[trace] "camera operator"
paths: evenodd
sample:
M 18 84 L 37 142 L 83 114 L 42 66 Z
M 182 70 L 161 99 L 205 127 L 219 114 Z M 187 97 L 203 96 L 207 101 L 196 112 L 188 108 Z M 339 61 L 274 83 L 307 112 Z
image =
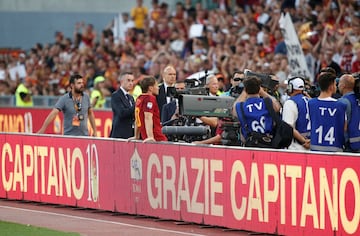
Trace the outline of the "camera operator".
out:
M 210 117 L 202 116 L 195 119 L 198 124 L 211 126 L 210 127 L 211 133 L 211 137 L 207 139 L 193 142 L 195 144 L 219 144 L 221 141 L 221 131 L 218 126 L 219 122 L 218 118 L 216 117 Z M 216 76 L 214 75 L 208 75 L 206 79 L 206 88 L 208 91 L 208 96 L 219 96 L 217 95 L 218 89 L 218 80 Z
M 198 144 L 221 144 L 222 138 L 221 134 L 223 133 L 223 128 L 222 130 L 221 125 L 222 121 L 220 119 L 218 122 L 218 126 L 217 126 L 215 131 L 215 135 L 209 138 L 204 140 L 196 141 L 195 141 L 191 143 Z
M 345 143 L 346 117 L 346 105 L 331 97 L 336 92 L 336 74 L 325 72 L 319 75 L 318 80 L 321 91 L 319 96 L 316 98 L 309 99 L 309 106 L 311 125 L 311 142 L 310 149 L 313 151 L 341 152 Z
M 242 142 L 246 139 L 247 136 L 246 127 L 247 124 L 249 131 L 254 131 L 265 134 L 272 134 L 274 130 L 273 129 L 273 122 L 270 114 L 265 105 L 264 98 L 270 97 L 272 102 L 273 107 L 276 113 L 280 110 L 280 105 L 278 101 L 267 93 L 265 91 L 261 85 L 262 81 L 258 78 L 254 76 L 248 76 L 244 81 L 244 90 L 234 103 L 233 114 L 239 121 L 241 126 Z M 241 105 L 243 107 L 245 117 L 242 117 Z
M 354 152 L 360 153 L 360 130 L 359 126 L 360 120 L 360 107 L 359 102 L 354 91 L 355 83 L 355 79 L 353 75 L 349 74 L 345 74 L 340 77 L 338 88 L 342 96 L 339 101 L 346 104 L 347 126 L 347 130 L 345 133 L 345 151 Z
M 240 95 L 243 90 L 243 84 L 242 82 L 245 78 L 244 72 L 240 71 L 235 71 L 232 76 L 230 81 L 232 86 L 229 90 L 222 94 L 221 96 L 230 96 L 236 98 Z M 218 119 L 217 127 L 216 128 L 215 135 L 207 139 L 193 142 L 193 143 L 198 144 L 221 144 L 223 139 L 222 135 L 224 131 L 224 127 L 223 126 L 225 123 L 230 121 L 230 119 L 222 118 L 224 119 Z M 230 140 L 233 141 L 237 141 L 235 140 Z
M 230 89 L 223 94 L 221 95 L 226 96 L 231 96 L 237 98 L 241 93 L 243 89 L 243 83 L 242 83 L 245 78 L 245 75 L 243 71 L 235 71 L 232 76 L 230 82 L 232 86 Z
M 161 122 L 163 125 L 170 121 L 171 120 L 173 120 L 179 117 L 179 108 L 177 94 L 182 92 L 183 91 L 185 90 L 185 86 L 186 86 L 184 81 L 177 81 L 175 84 L 175 92 L 176 94 L 172 94 L 169 96 L 173 97 L 172 101 L 171 102 L 164 105 L 162 109 L 161 116 Z
M 289 99 L 285 101 L 282 112 L 282 119 L 294 128 L 294 138 L 288 149 L 293 150 L 306 150 L 310 148 L 310 120 L 309 109 L 308 105 L 309 97 L 304 94 L 305 84 L 304 78 L 300 77 L 294 77 L 289 79 L 286 91 L 290 97 Z
M 254 77 L 258 78 L 261 82 L 261 86 L 263 90 L 273 98 L 274 98 L 277 100 L 277 104 L 279 104 L 280 106 L 281 95 L 278 90 L 279 86 L 279 79 L 275 75 L 262 73 L 253 72 L 247 69 L 244 70 L 245 78 Z
M 206 79 L 206 87 L 208 90 L 208 95 L 211 96 L 219 96 L 217 95 L 218 89 L 218 80 L 216 76 L 214 75 L 209 75 Z M 216 117 L 210 117 L 202 116 L 198 118 L 203 124 L 208 125 L 210 126 L 212 135 L 213 137 L 215 134 L 215 130 L 217 126 L 218 122 L 218 118 Z

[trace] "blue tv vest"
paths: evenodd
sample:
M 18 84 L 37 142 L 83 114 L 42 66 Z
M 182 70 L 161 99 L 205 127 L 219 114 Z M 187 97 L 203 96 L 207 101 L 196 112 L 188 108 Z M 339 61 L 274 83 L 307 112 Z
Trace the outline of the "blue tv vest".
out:
M 309 109 L 308 103 L 310 99 L 302 94 L 298 94 L 290 98 L 293 102 L 294 101 L 297 106 L 298 110 L 298 117 L 295 126 L 296 130 L 297 130 L 305 137 L 310 137 L 310 133 L 311 127 Z
M 343 151 L 343 146 L 345 142 L 344 131 L 345 118 L 346 110 L 346 105 L 338 101 L 329 101 L 319 100 L 318 98 L 310 99 L 309 103 L 311 126 L 311 144 L 310 149 L 316 151 L 321 151 L 338 152 Z
M 246 139 L 247 134 L 243 124 L 245 124 L 245 121 L 243 119 L 240 106 L 243 106 L 245 118 L 247 124 L 250 131 L 255 131 L 261 133 L 265 133 L 272 134 L 273 128 L 273 121 L 267 109 L 263 98 L 253 97 L 255 98 L 248 98 L 245 102 L 237 103 L 235 107 L 239 121 L 241 125 L 241 132 Z
M 359 151 L 360 149 L 360 104 L 356 97 L 354 93 L 350 93 L 343 96 L 343 98 L 348 99 L 351 105 L 351 117 L 348 117 L 348 126 L 347 131 L 349 139 L 350 147 L 353 151 Z

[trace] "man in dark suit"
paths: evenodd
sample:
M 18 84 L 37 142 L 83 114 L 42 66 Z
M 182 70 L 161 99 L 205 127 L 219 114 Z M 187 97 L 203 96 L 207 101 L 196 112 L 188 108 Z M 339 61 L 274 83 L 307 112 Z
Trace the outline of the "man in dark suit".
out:
M 133 88 L 134 84 L 134 75 L 130 73 L 124 73 L 120 75 L 120 86 L 118 90 L 113 93 L 111 99 L 111 103 L 113 114 L 112 128 L 111 130 L 110 137 L 115 138 L 122 138 L 126 139 L 130 137 L 134 136 L 134 118 L 135 102 L 133 97 L 128 92 Z
M 178 102 L 176 98 L 171 101 L 171 102 L 164 105 L 162 109 L 161 116 L 161 121 L 163 125 L 177 117 L 173 117 L 174 115 L 178 115 Z M 184 90 L 186 85 L 184 81 L 177 81 L 175 85 L 175 88 L 177 92 Z
M 159 93 L 156 98 L 157 102 L 160 112 L 160 116 L 161 118 L 162 111 L 162 107 L 166 104 L 170 103 L 171 99 L 168 95 L 167 97 L 167 88 L 169 87 L 173 87 L 176 81 L 176 71 L 174 67 L 170 65 L 165 67 L 163 72 L 162 74 L 163 82 L 164 83 L 159 86 Z

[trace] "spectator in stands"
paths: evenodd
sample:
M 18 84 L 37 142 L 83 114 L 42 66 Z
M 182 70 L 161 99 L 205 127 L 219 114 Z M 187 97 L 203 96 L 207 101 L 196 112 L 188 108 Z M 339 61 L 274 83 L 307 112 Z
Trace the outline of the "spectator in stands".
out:
M 132 8 L 131 11 L 131 16 L 134 22 L 136 31 L 139 32 L 144 33 L 145 31 L 146 25 L 147 23 L 148 11 L 147 7 L 143 6 L 143 0 L 137 0 L 136 3 L 137 1 L 136 7 Z
M 111 99 L 111 105 L 113 114 L 112 127 L 110 137 L 115 138 L 122 138 L 126 139 L 134 136 L 134 121 L 135 101 L 133 97 L 128 92 L 133 88 L 134 84 L 134 74 L 124 72 L 120 75 L 119 79 L 120 85 L 119 89 L 112 94 Z
M 160 7 L 159 2 L 158 0 L 152 0 L 151 5 L 152 3 L 152 7 L 149 11 L 149 17 L 150 23 L 150 27 L 154 27 L 154 26 L 158 21 L 161 16 L 161 11 Z
M 120 40 L 119 41 L 120 43 L 124 43 L 126 39 L 126 37 L 128 30 L 134 28 L 135 25 L 133 20 L 130 19 L 129 14 L 130 13 L 125 12 L 123 13 L 122 14 L 122 24 L 120 28 L 119 37 Z
M 159 87 L 157 82 L 154 77 L 145 77 L 140 83 L 141 88 L 143 93 L 137 98 L 136 102 L 135 113 L 136 113 L 135 120 L 135 135 L 132 139 L 141 139 L 145 142 L 158 141 L 167 141 L 167 137 L 162 133 L 160 121 L 160 113 L 159 108 L 157 104 L 156 97 L 159 93 Z
M 334 69 L 336 73 L 336 76 L 340 76 L 342 71 L 340 65 L 333 60 L 334 53 L 334 49 L 330 47 L 328 47 L 322 51 L 322 58 L 320 61 L 321 68 L 330 67 Z
M 95 45 L 95 41 L 97 36 L 97 34 L 92 24 L 89 24 L 85 25 L 84 23 L 81 23 L 82 30 L 81 37 L 81 41 L 79 47 L 81 49 L 88 48 L 92 49 Z
M 202 70 L 211 70 L 224 76 L 226 86 L 228 86 L 230 76 L 236 69 L 240 70 L 249 69 L 254 71 L 274 74 L 281 73 L 280 82 L 292 72 L 287 70 L 287 59 L 283 57 L 280 64 L 281 68 L 273 65 L 273 56 L 279 53 L 286 55 L 286 48 L 278 23 L 281 7 L 292 14 L 296 33 L 300 31 L 298 27 L 305 28 L 300 36 L 301 42 L 308 40 L 310 50 L 306 52 L 309 57 L 313 56 L 317 60 L 314 66 L 316 75 L 325 64 L 324 55 L 325 49 L 330 48 L 334 50 L 332 58 L 336 63 L 340 64 L 339 49 L 334 42 L 340 43 L 345 34 L 352 45 L 346 45 L 350 49 L 356 49 L 360 31 L 357 2 L 338 2 L 337 7 L 341 12 L 331 9 L 331 0 L 324 4 L 320 1 L 306 1 L 302 4 L 284 3 L 273 1 L 235 1 L 229 6 L 233 11 L 228 13 L 223 8 L 217 9 L 208 9 L 200 3 L 192 4 L 191 0 L 186 0 L 184 4 L 178 4 L 176 14 L 170 14 L 166 5 L 159 6 L 158 1 L 154 1 L 154 6 L 159 9 L 156 15 L 153 25 L 144 24 L 144 28 L 139 35 L 138 32 L 129 28 L 125 40 L 113 41 L 108 27 L 101 32 L 109 32 L 109 37 L 96 38 L 96 32 L 93 28 L 89 37 L 83 37 L 83 29 L 90 24 L 77 23 L 73 42 L 65 42 L 63 35 L 48 44 L 34 46 L 22 63 L 26 66 L 27 75 L 41 80 L 37 86 L 42 87 L 41 83 L 46 81 L 46 75 L 42 75 L 42 65 L 46 64 L 59 74 L 60 88 L 65 89 L 72 70 L 83 75 L 88 83 L 86 89 L 91 89 L 93 85 L 93 79 L 100 74 L 113 81 L 116 90 L 116 80 L 120 72 L 132 70 L 136 80 L 142 78 L 144 74 L 157 77 L 168 64 L 173 64 L 179 75 L 179 79 L 183 79 L 187 76 Z M 98 66 L 98 58 L 102 58 L 107 62 L 98 74 L 86 75 L 86 65 L 90 62 Z M 189 27 L 197 22 L 204 25 L 202 37 L 198 38 L 190 37 Z M 119 71 L 113 79 L 104 73 L 110 66 L 111 57 L 118 63 Z M 201 63 L 189 63 L 197 60 L 193 46 L 201 48 Z M 15 92 L 18 81 L 9 82 L 11 91 Z M 156 39 L 160 34 L 153 34 L 160 27 L 162 31 L 161 41 Z M 85 46 L 82 38 L 88 38 L 91 46 Z M 138 60 L 142 53 L 145 57 L 145 62 L 141 64 Z M 257 37 L 262 35 L 262 44 L 258 44 Z M 40 89 L 41 93 L 46 94 L 46 89 Z M 249 2 L 263 4 L 256 6 Z M 270 15 L 270 19 L 266 20 L 266 15 Z M 135 75 L 135 71 L 140 71 L 139 75 Z M 53 43 L 61 46 L 52 47 Z M 352 67 L 356 72 L 356 64 Z M 276 45 L 281 45 L 282 51 Z
M 355 57 L 353 62 L 352 63 L 352 70 L 351 72 L 353 73 L 360 72 L 360 41 L 359 44 L 358 42 L 354 48 L 355 50 Z
M 49 114 L 45 120 L 42 126 L 37 133 L 42 134 L 44 133 L 51 122 L 53 121 L 60 111 L 62 111 L 64 116 L 64 135 L 85 136 L 89 136 L 88 123 L 89 119 L 92 130 L 92 135 L 96 138 L 96 132 L 95 117 L 90 103 L 90 99 L 88 94 L 83 92 L 85 88 L 84 83 L 82 76 L 78 74 L 75 74 L 70 77 L 70 85 L 71 91 L 67 93 L 60 97 L 55 106 Z
M 346 129 L 346 105 L 331 97 L 336 91 L 336 76 L 332 73 L 324 72 L 319 75 L 318 81 L 321 91 L 319 97 L 311 99 L 309 103 L 311 126 L 311 144 L 310 149 L 314 151 L 342 152 L 345 143 L 344 132 Z
M 9 83 L 5 80 L 0 80 L 0 96 L 12 95 L 11 94 L 10 87 Z

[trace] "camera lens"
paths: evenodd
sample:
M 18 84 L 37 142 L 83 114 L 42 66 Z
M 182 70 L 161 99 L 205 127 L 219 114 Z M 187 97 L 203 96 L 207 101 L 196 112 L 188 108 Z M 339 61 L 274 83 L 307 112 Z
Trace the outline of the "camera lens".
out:
M 77 106 L 78 111 L 81 111 L 82 107 L 81 108 L 81 103 L 79 102 L 78 101 Z

